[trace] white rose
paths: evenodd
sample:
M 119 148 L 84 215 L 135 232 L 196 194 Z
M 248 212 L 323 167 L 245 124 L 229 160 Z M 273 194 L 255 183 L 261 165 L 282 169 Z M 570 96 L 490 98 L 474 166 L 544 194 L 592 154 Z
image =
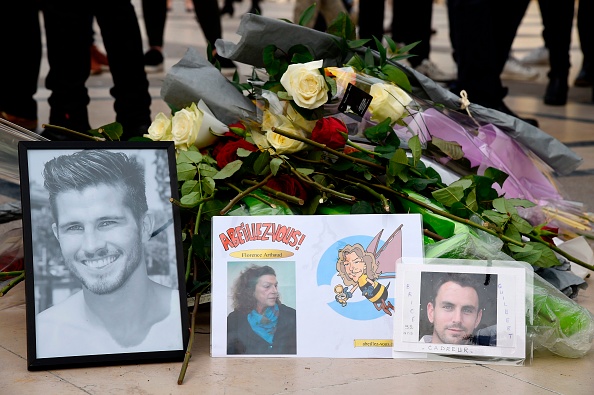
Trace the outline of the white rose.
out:
M 328 98 L 328 88 L 326 84 L 324 76 L 319 71 L 323 64 L 322 60 L 300 64 L 295 64 L 289 65 L 286 71 L 281 78 L 280 82 L 290 96 L 291 95 L 295 103 L 302 108 L 313 109 L 317 108 L 326 103 Z
M 197 115 L 195 111 L 185 108 L 176 112 L 172 119 L 172 126 L 171 133 L 175 142 L 176 148 L 179 148 L 183 150 L 187 149 L 190 145 L 194 144 L 200 128 L 200 123 Z
M 148 129 L 148 133 L 143 136 L 151 139 L 151 140 L 155 141 L 172 140 L 171 131 L 171 127 L 172 123 L 170 117 L 161 112 L 156 115 L 154 120 L 151 124 Z
M 371 120 L 378 122 L 381 122 L 389 117 L 393 123 L 402 117 L 405 111 L 405 106 L 411 102 L 411 97 L 403 90 L 395 85 L 383 83 L 376 83 L 371 86 L 369 93 L 373 98 L 369 106 L 369 110 L 371 114 Z
M 307 145 L 300 141 L 288 138 L 272 131 L 268 131 L 266 134 L 266 138 L 272 147 L 274 147 L 277 154 L 288 154 L 292 153 L 297 152 L 307 147 Z M 292 129 L 281 127 L 283 131 L 291 133 L 301 137 L 307 137 L 306 133 L 300 130 Z

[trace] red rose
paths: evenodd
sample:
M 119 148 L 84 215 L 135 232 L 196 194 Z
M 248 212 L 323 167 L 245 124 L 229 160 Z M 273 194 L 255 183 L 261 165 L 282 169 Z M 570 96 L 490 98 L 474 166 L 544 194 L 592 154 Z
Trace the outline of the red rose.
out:
M 237 149 L 242 148 L 254 152 L 258 150 L 256 146 L 250 143 L 243 139 L 240 138 L 236 140 L 224 140 L 219 142 L 214 148 L 212 154 L 216 161 L 218 166 L 222 169 L 229 163 L 234 161 L 238 159 L 237 153 Z M 236 135 L 230 132 L 226 132 L 232 134 L 230 135 L 237 137 Z
M 344 147 L 346 143 L 346 138 L 340 133 L 347 133 L 346 125 L 339 119 L 332 117 L 324 118 L 317 121 L 311 136 L 312 140 L 325 145 L 330 148 L 335 149 L 340 149 Z
M 266 186 L 273 189 L 295 197 L 305 200 L 307 200 L 307 192 L 303 185 L 296 179 L 289 175 L 285 174 L 279 176 L 271 178 L 266 184 Z

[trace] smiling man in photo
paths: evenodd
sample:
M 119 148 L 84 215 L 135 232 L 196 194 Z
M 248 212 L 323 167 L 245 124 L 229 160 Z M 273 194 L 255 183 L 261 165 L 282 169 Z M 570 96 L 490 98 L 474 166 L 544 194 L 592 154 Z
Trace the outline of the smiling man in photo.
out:
M 148 213 L 143 166 L 124 153 L 105 150 L 85 150 L 69 155 L 59 156 L 47 162 L 44 168 L 44 185 L 50 196 L 50 206 L 53 218 L 52 231 L 59 243 L 65 263 L 72 275 L 82 283 L 82 289 L 61 302 L 38 314 L 36 318 L 37 357 L 52 357 L 156 351 L 178 350 L 182 348 L 182 334 L 178 291 L 152 281 L 148 276 L 144 245 L 150 238 L 153 231 L 153 217 Z

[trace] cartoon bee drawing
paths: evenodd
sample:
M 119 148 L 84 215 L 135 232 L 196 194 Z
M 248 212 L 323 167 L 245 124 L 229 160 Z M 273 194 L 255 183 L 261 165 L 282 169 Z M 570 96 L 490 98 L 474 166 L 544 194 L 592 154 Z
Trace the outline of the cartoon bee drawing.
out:
M 336 286 L 334 290 L 336 294 L 335 299 L 345 308 L 354 291 L 359 288 L 363 296 L 372 303 L 377 310 L 391 316 L 395 308 L 388 299 L 389 294 L 388 290 L 390 283 L 386 285 L 377 280 L 389 278 L 395 278 L 396 261 L 402 256 L 402 240 L 401 233 L 402 225 L 400 225 L 378 251 L 377 249 L 383 230 L 378 233 L 365 249 L 361 244 L 347 245 L 338 251 L 338 259 L 336 265 L 336 269 L 344 284 Z

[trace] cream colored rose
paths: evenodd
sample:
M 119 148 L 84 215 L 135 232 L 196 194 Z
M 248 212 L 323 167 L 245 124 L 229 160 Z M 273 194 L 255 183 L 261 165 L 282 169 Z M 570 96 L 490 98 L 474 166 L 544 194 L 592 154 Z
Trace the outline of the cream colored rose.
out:
M 180 149 L 185 150 L 191 145 L 194 144 L 200 127 L 200 121 L 195 111 L 185 108 L 176 112 L 172 119 L 172 126 L 171 133 L 175 142 L 175 146 Z
M 291 139 L 281 135 L 272 131 L 268 131 L 266 134 L 266 138 L 272 147 L 274 147 L 277 154 L 288 154 L 297 152 L 306 148 L 307 146 L 306 144 L 297 140 Z M 302 137 L 307 137 L 306 133 L 300 130 L 285 128 L 281 126 L 282 130 L 296 135 Z
M 373 98 L 369 106 L 369 110 L 371 114 L 371 120 L 378 122 L 381 122 L 389 117 L 393 123 L 402 117 L 405 111 L 405 106 L 411 102 L 411 97 L 403 90 L 395 85 L 383 83 L 376 83 L 371 86 L 369 93 Z
M 310 134 L 316 124 L 317 120 L 310 121 L 306 119 L 300 114 L 296 111 L 294 109 L 290 104 L 287 104 L 286 117 L 295 127 L 300 129 Z
M 301 64 L 295 64 L 289 65 L 286 71 L 281 78 L 280 82 L 287 92 L 298 106 L 308 109 L 315 109 L 326 103 L 328 98 L 328 89 L 324 77 L 319 70 L 324 63 L 320 60 Z
M 172 140 L 171 129 L 172 122 L 170 117 L 161 112 L 156 115 L 154 120 L 151 124 L 148 129 L 148 133 L 143 136 L 149 138 L 154 141 L 163 141 Z

